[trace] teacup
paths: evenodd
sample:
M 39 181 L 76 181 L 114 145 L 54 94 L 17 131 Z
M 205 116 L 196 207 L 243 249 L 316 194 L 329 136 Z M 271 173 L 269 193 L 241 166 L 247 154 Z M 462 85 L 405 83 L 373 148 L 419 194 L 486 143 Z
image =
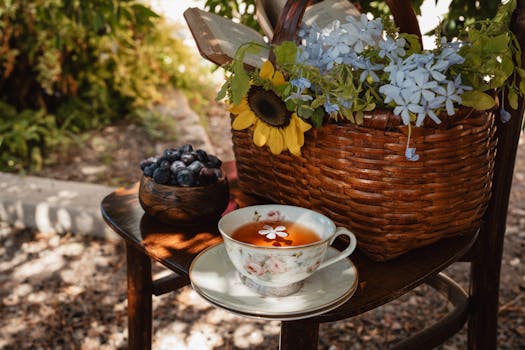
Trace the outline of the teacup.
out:
M 303 286 L 303 281 L 317 271 L 333 264 L 349 256 L 356 249 L 356 239 L 353 233 L 345 228 L 335 226 L 332 220 L 321 214 L 308 209 L 294 206 L 269 204 L 246 207 L 232 211 L 221 218 L 218 224 L 219 230 L 223 238 L 228 256 L 236 269 L 240 273 L 241 279 L 246 285 L 256 290 L 259 294 L 275 296 L 286 296 L 296 292 Z M 308 244 L 289 246 L 264 246 L 252 244 L 237 240 L 231 236 L 241 227 L 254 222 L 260 222 L 265 224 L 265 229 L 257 232 L 262 235 L 267 234 L 267 241 L 284 235 L 288 229 L 280 223 L 285 222 L 291 225 L 297 224 L 314 232 L 318 236 L 318 240 Z M 348 247 L 331 258 L 324 260 L 328 246 L 340 235 L 348 236 L 349 240 Z M 271 226 L 274 221 L 278 226 Z

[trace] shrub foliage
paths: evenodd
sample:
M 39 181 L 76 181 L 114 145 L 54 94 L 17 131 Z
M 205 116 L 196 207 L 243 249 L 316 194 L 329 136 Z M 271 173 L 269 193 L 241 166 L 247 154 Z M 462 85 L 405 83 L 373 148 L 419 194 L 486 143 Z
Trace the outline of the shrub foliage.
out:
M 190 88 L 203 81 L 203 69 L 194 63 L 196 55 L 172 34 L 176 30 L 148 7 L 134 0 L 0 0 L 0 170 L 11 170 L 41 166 L 45 150 L 62 143 L 69 135 L 96 128 L 129 116 L 161 100 L 161 88 L 170 85 L 182 88 Z

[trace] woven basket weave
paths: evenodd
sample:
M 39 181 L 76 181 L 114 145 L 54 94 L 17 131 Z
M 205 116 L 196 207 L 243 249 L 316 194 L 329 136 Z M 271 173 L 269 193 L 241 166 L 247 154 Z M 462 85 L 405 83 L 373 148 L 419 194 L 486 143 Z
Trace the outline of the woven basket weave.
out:
M 233 131 L 233 141 L 239 176 L 239 184 L 242 190 L 277 202 L 311 208 L 329 216 L 337 225 L 346 227 L 355 233 L 358 239 L 358 247 L 374 260 L 383 261 L 396 257 L 412 249 L 432 243 L 440 239 L 476 229 L 485 210 L 490 194 L 495 154 L 495 129 L 493 113 L 460 110 L 453 119 L 445 120 L 439 129 L 432 127 L 412 128 L 411 147 L 416 147 L 420 159 L 416 162 L 407 161 L 404 155 L 407 138 L 407 127 L 401 125 L 399 118 L 387 112 L 376 112 L 366 116 L 363 127 L 348 123 L 330 124 L 306 133 L 301 158 L 285 153 L 273 156 L 268 149 L 255 146 L 252 140 L 252 130 Z

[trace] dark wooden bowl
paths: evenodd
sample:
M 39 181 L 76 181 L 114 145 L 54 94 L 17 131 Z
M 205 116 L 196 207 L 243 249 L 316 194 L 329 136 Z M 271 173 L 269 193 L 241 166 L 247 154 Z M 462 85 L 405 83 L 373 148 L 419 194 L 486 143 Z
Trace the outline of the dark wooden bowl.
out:
M 182 187 L 162 185 L 155 183 L 152 178 L 146 176 L 142 176 L 139 189 L 139 201 L 142 207 L 147 214 L 156 218 L 165 223 L 184 224 L 200 223 L 207 221 L 217 220 L 226 208 L 229 202 L 229 188 L 227 179 L 224 177 L 214 184 L 204 186 L 190 187 Z

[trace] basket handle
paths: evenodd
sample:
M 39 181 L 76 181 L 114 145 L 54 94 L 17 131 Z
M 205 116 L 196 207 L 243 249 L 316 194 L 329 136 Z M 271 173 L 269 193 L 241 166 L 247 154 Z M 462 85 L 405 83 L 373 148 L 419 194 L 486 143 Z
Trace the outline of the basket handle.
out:
M 274 31 L 274 35 L 272 40 L 272 44 L 276 45 L 286 41 L 298 41 L 297 34 L 305 10 L 311 3 L 320 2 L 315 0 L 287 0 L 287 1 L 279 17 Z M 420 43 L 422 42 L 420 29 L 415 12 L 409 0 L 385 0 L 394 18 L 396 25 L 400 28 L 400 32 L 418 35 Z M 272 51 L 270 59 L 274 64 L 274 56 Z

